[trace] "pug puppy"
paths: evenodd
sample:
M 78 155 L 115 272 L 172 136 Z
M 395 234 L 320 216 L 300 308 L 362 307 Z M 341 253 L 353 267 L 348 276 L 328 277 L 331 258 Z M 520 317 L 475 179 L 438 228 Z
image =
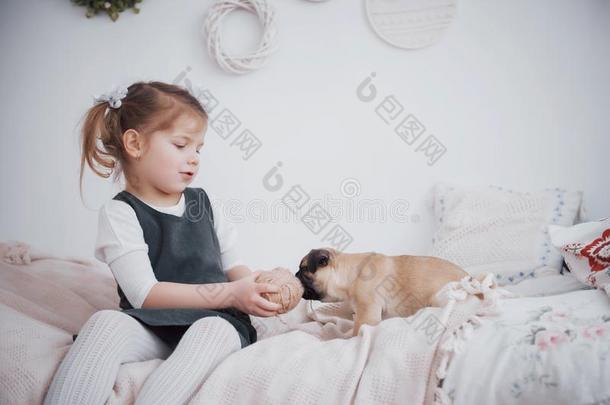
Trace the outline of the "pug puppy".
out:
M 343 253 L 331 248 L 312 249 L 301 261 L 296 276 L 301 282 L 304 288 L 303 299 L 327 302 L 349 301 L 355 314 L 353 336 L 357 336 L 362 324 L 376 325 L 383 319 L 394 317 L 408 317 L 424 307 L 442 305 L 435 297 L 436 293 L 449 282 L 458 281 L 470 275 L 460 267 L 448 261 L 436 257 L 420 256 L 389 256 L 373 252 L 363 253 Z M 485 273 L 476 277 L 482 281 Z

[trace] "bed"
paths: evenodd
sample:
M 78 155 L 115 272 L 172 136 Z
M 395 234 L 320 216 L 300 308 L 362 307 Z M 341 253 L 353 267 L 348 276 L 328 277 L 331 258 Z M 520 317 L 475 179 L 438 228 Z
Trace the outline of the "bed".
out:
M 437 226 L 429 254 L 453 261 L 472 274 L 487 273 L 480 282 L 475 278 L 447 284 L 439 294 L 445 304 L 439 308 L 424 308 L 409 318 L 388 318 L 375 326 L 363 325 L 357 337 L 352 337 L 353 313 L 347 304 L 302 300 L 291 312 L 270 318 L 251 317 L 259 341 L 230 355 L 214 370 L 190 403 L 195 404 L 444 404 L 610 404 L 610 220 L 577 223 L 582 214 L 581 193 L 557 189 L 523 193 L 491 187 L 469 189 L 440 184 L 436 186 L 430 200 Z M 118 308 L 116 285 L 107 266 L 81 258 L 58 257 L 36 250 L 22 242 L 0 242 L 0 325 L 1 331 L 0 404 L 40 404 L 55 372 L 84 322 L 97 310 Z M 162 363 L 161 359 L 121 364 L 108 404 L 132 404 L 148 375 Z
M 211 375 L 191 403 L 198 404 L 272 404 L 469 403 L 542 403 L 589 404 L 610 402 L 610 301 L 603 291 L 585 286 L 568 273 L 544 279 L 527 280 L 504 289 L 515 296 L 497 297 L 495 309 L 486 314 L 469 299 L 458 302 L 444 329 L 433 334 L 423 326 L 430 314 L 441 320 L 443 309 L 428 308 L 409 318 L 390 318 L 375 327 L 364 326 L 357 337 L 350 337 L 354 319 L 348 307 L 340 303 L 325 303 L 303 300 L 292 312 L 271 318 L 251 317 L 259 335 L 259 342 L 229 356 Z M 6 260 L 0 261 L 0 308 L 2 343 L 0 365 L 0 404 L 37 404 L 41 402 L 54 373 L 82 324 L 97 310 L 119 308 L 115 282 L 105 265 L 76 258 L 56 257 L 33 250 L 23 243 L 0 243 L 0 252 Z M 108 404 L 132 404 L 145 379 L 163 360 L 154 360 L 122 364 Z

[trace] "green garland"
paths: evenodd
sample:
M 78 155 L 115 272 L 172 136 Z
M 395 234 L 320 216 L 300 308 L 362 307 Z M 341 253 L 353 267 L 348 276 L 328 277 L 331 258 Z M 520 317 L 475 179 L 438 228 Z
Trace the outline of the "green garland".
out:
M 143 0 L 70 0 L 78 6 L 83 6 L 87 7 L 86 16 L 87 18 L 91 18 L 99 12 L 105 12 L 114 21 L 118 20 L 119 14 L 129 8 L 135 13 L 139 13 L 140 9 L 135 5 Z

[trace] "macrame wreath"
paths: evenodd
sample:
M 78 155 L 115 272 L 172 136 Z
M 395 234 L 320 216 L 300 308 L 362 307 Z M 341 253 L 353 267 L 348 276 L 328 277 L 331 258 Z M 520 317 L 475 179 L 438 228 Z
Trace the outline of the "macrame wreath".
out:
M 280 286 L 280 293 L 262 293 L 261 296 L 271 302 L 280 304 L 283 307 L 277 312 L 280 314 L 286 313 L 296 307 L 300 301 L 304 293 L 304 289 L 301 283 L 288 269 L 282 268 L 276 268 L 272 270 L 263 272 L 257 277 L 255 281 L 261 283 L 268 283 Z
M 206 38 L 208 52 L 223 70 L 237 74 L 244 74 L 262 67 L 267 61 L 268 56 L 277 50 L 276 39 L 277 31 L 273 8 L 264 0 L 218 0 L 209 10 L 204 23 L 203 28 Z M 230 13 L 238 9 L 242 9 L 256 14 L 263 27 L 263 35 L 257 50 L 249 54 L 242 56 L 228 55 L 224 50 L 222 45 L 221 26 L 223 19 Z
M 265 65 L 269 56 L 277 50 L 277 43 L 276 39 L 277 29 L 274 9 L 268 4 L 267 0 L 217 0 L 208 11 L 203 26 L 208 52 L 211 56 L 223 70 L 236 74 L 245 74 L 260 68 Z M 241 56 L 229 55 L 225 52 L 222 45 L 221 26 L 224 17 L 239 8 L 256 14 L 263 27 L 263 34 L 257 50 L 249 54 Z M 327 0 L 307 0 L 314 3 L 323 2 Z

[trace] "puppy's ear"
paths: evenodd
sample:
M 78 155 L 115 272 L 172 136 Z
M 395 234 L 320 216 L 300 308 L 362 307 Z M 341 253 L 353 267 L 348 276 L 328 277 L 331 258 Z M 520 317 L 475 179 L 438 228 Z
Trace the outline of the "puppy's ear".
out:
M 313 252 L 311 259 L 313 259 L 313 263 L 310 263 L 310 265 L 313 265 L 316 269 L 328 266 L 330 259 L 330 253 L 325 249 L 318 249 L 314 251 Z

